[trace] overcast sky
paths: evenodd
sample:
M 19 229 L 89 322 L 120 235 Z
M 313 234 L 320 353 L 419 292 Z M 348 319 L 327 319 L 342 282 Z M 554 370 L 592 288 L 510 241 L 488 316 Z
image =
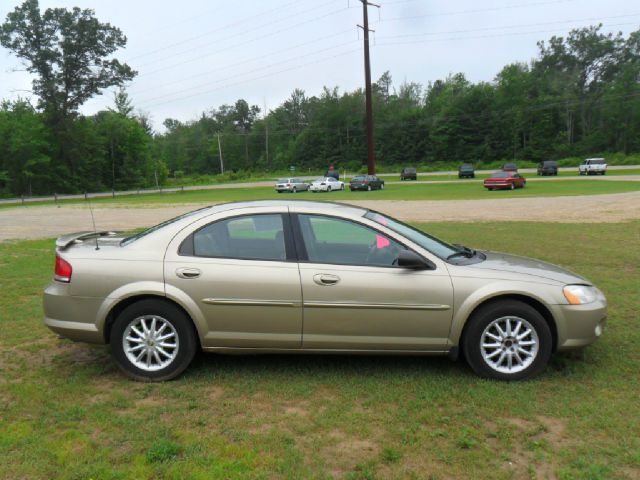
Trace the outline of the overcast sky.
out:
M 98 19 L 121 28 L 128 38 L 127 48 L 117 52 L 115 57 L 126 62 L 140 73 L 127 88 L 136 108 L 150 114 L 156 129 L 168 117 L 183 120 L 195 119 L 205 110 L 243 98 L 252 104 L 274 108 L 284 101 L 294 88 L 301 88 L 310 96 L 319 94 L 324 86 L 339 86 L 342 92 L 363 86 L 362 36 L 355 25 L 362 22 L 362 6 L 357 0 L 40 0 L 41 8 L 75 6 L 94 9 Z M 602 22 L 606 31 L 628 33 L 640 27 L 640 4 L 626 0 L 455 0 L 380 0 L 381 10 L 370 7 L 370 28 L 375 29 L 371 55 L 373 80 L 389 69 L 396 87 L 404 81 L 427 82 L 444 78 L 451 73 L 462 72 L 472 81 L 491 81 L 504 65 L 518 61 L 529 62 L 537 53 L 536 42 L 554 35 L 565 35 L 570 29 Z M 0 98 L 28 97 L 31 80 L 12 53 L 0 47 Z M 90 114 L 113 104 L 113 92 L 108 91 L 83 105 L 82 113 Z M 2 20 L 19 2 L 15 0 L 0 0 L 0 16 Z

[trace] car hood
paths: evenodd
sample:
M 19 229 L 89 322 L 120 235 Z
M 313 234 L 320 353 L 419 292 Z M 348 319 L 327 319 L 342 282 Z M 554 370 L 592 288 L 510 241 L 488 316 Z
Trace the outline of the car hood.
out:
M 486 260 L 475 264 L 469 265 L 468 268 L 479 270 L 488 270 L 498 272 L 505 272 L 529 275 L 566 284 L 592 284 L 588 280 L 570 271 L 558 266 L 532 258 L 511 255 L 503 253 L 487 251 L 482 251 L 486 256 Z

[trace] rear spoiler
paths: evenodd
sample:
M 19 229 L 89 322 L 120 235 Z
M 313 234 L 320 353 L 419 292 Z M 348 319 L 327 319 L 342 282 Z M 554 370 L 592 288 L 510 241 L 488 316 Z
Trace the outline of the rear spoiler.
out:
M 62 250 L 66 249 L 71 245 L 75 243 L 80 243 L 86 240 L 93 238 L 117 235 L 117 232 L 111 231 L 99 231 L 95 232 L 89 231 L 84 231 L 66 235 L 59 237 L 56 241 L 56 247 Z

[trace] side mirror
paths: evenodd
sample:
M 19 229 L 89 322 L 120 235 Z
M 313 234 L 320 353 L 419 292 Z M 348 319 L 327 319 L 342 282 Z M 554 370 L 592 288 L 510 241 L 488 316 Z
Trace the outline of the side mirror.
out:
M 435 265 L 430 261 L 424 258 L 409 250 L 402 250 L 399 254 L 397 258 L 397 266 L 404 268 L 417 270 L 426 269 L 435 269 Z

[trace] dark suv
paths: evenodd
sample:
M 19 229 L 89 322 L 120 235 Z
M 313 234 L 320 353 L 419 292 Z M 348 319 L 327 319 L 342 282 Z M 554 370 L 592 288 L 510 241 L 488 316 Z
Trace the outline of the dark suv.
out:
M 470 164 L 465 163 L 465 164 L 460 165 L 458 169 L 458 177 L 461 178 L 475 178 L 475 174 L 474 165 Z
M 552 175 L 558 175 L 558 166 L 556 161 L 548 160 L 539 162 L 537 169 L 537 175 L 541 176 Z
M 412 168 L 411 167 L 407 168 L 403 168 L 400 174 L 400 179 L 401 181 L 408 180 L 417 180 L 417 173 L 416 168 Z

